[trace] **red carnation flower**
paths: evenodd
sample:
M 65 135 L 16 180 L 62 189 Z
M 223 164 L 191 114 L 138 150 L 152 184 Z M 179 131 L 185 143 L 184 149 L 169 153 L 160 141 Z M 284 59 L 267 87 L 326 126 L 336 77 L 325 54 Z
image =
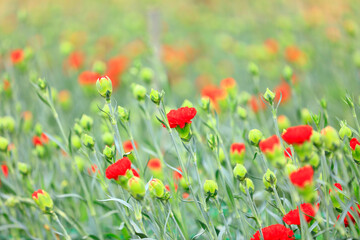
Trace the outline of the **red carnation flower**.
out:
M 283 220 L 286 224 L 291 225 L 300 225 L 300 220 L 299 209 L 298 207 L 294 210 L 289 211 L 285 216 L 284 214 Z M 309 223 L 313 218 L 316 214 L 316 212 L 312 205 L 309 203 L 304 203 L 300 205 L 300 207 L 302 212 L 305 220 Z
M 282 135 L 283 140 L 287 143 L 290 144 L 301 144 L 305 142 L 305 141 L 309 141 L 312 134 L 312 127 L 308 125 L 299 125 L 301 126 L 296 126 L 288 128 Z
M 294 236 L 294 232 L 290 229 L 280 224 L 273 224 L 275 225 L 271 225 L 262 229 L 264 240 L 288 240 L 295 239 Z M 252 240 L 260 240 L 261 238 L 260 232 L 258 231 L 252 236 L 254 237 L 250 239 Z
M 348 227 L 349 226 L 349 222 L 348 219 L 350 219 L 354 225 L 356 223 L 355 219 L 351 213 L 352 212 L 348 211 L 346 217 L 344 219 L 344 223 L 345 227 Z M 358 204 L 357 203 L 357 207 L 356 211 L 354 209 L 354 207 L 349 208 L 353 211 L 353 212 L 357 212 L 357 213 L 360 218 L 360 211 L 359 213 L 360 205 Z M 337 217 L 337 220 L 339 220 L 340 216 L 339 214 Z
M 273 39 L 267 39 L 264 43 L 265 46 L 269 53 L 274 54 L 276 54 L 278 51 L 279 46 L 278 45 L 277 41 Z
M 129 140 L 123 142 L 123 147 L 125 152 L 130 152 L 134 150 L 134 148 L 131 141 Z M 134 141 L 135 147 L 138 148 L 138 146 L 137 142 Z
M 96 174 L 100 174 L 100 170 L 99 170 L 97 165 L 96 164 L 92 164 L 90 168 L 88 168 L 88 173 L 89 175 Z
M 162 168 L 162 164 L 160 160 L 161 159 L 154 158 L 152 159 L 150 159 L 147 165 L 149 166 L 147 167 L 151 170 L 160 170 Z
M 360 145 L 360 143 L 356 138 L 352 138 L 350 141 L 350 146 L 352 150 L 355 150 L 356 146 L 359 145 Z
M 22 49 L 17 49 L 11 52 L 11 60 L 13 64 L 16 64 L 22 62 L 24 58 L 24 53 Z
M 70 54 L 67 60 L 69 66 L 74 69 L 78 69 L 83 65 L 84 59 L 84 54 L 82 52 L 76 51 Z
M 301 188 L 305 187 L 305 186 L 313 181 L 313 177 L 314 171 L 312 167 L 310 166 L 305 166 L 291 173 L 289 177 L 290 177 L 290 180 L 292 183 L 294 185 Z
M 224 89 L 232 88 L 236 86 L 236 81 L 232 78 L 226 78 L 222 80 L 220 84 L 220 86 Z
M 280 95 L 281 97 L 281 103 L 285 103 L 290 99 L 291 95 L 291 87 L 286 81 L 282 81 L 279 85 L 275 87 L 274 91 L 276 95 L 275 96 L 275 100 L 276 104 L 280 99 Z
M 127 170 L 130 170 L 131 168 L 131 162 L 127 157 L 123 157 L 123 158 L 114 163 L 107 167 L 106 171 L 105 172 L 106 178 L 118 180 L 119 175 L 120 176 L 124 176 L 126 174 Z
M 178 171 L 174 171 L 174 179 L 177 180 L 181 179 L 183 177 L 182 174 L 181 175 Z M 182 173 L 183 172 L 181 168 L 181 167 L 176 168 Z
M 40 137 L 36 136 L 34 136 L 32 140 L 34 146 L 41 145 L 42 145 L 42 142 Z
M 257 96 L 252 96 L 249 101 L 248 103 L 253 111 L 255 113 L 256 113 L 260 110 L 264 110 L 266 107 L 266 105 L 262 100 L 260 96 L 256 97 Z
M 9 173 L 9 169 L 8 169 L 7 165 L 3 164 L 2 166 L 1 164 L 1 169 L 5 177 L 6 178 L 7 178 Z
M 80 85 L 95 85 L 97 79 L 101 77 L 101 75 L 95 72 L 87 71 L 85 71 L 81 73 L 78 78 L 78 81 Z
M 287 147 L 285 151 L 284 149 L 284 156 L 288 158 L 291 158 L 292 156 L 291 148 L 289 146 L 288 149 Z
M 114 88 L 115 88 L 119 85 L 121 80 L 120 78 L 122 74 L 123 74 L 129 64 L 129 60 L 127 57 L 123 56 L 120 56 L 112 58 L 108 61 L 107 67 L 107 71 L 106 74 L 111 80 Z
M 218 100 L 218 99 L 222 99 L 226 97 L 227 94 L 225 90 L 214 85 L 206 85 L 201 91 L 201 96 L 204 97 L 208 97 L 211 101 L 212 103 L 216 105 Z
M 36 191 L 32 194 L 32 198 L 34 199 L 38 199 L 38 194 L 44 194 L 43 190 L 41 189 L 40 189 Z
M 275 135 L 274 135 L 270 137 L 261 141 L 260 140 L 259 146 L 260 150 L 264 153 L 270 152 L 274 152 L 273 151 L 275 147 L 280 146 L 280 142 L 279 138 Z
M 176 128 L 178 125 L 180 128 L 184 128 L 186 123 L 190 124 L 193 121 L 191 121 L 195 116 L 197 112 L 195 108 L 183 107 L 180 108 L 176 110 L 171 110 L 167 115 L 168 121 L 171 129 L 172 128 Z
M 237 153 L 241 154 L 244 150 L 245 152 L 245 144 L 243 143 L 233 143 L 231 146 L 231 153 Z

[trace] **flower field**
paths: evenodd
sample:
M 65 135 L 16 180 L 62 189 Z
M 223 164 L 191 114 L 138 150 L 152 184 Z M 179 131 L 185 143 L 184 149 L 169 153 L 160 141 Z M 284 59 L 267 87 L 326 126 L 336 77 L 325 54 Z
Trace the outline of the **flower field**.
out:
M 305 240 L 360 239 L 360 124 L 357 116 L 360 112 L 360 7 L 358 0 L 230 1 L 211 0 L 189 1 L 138 1 L 52 0 L 26 1 L 1 0 L 0 5 L 0 239 L 92 239 L 96 240 L 129 239 L 185 239 L 274 240 L 301 239 Z

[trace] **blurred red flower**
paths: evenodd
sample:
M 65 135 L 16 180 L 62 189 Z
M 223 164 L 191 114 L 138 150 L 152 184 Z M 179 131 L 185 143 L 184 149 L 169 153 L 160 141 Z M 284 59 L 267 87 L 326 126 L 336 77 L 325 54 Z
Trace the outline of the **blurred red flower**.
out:
M 78 78 L 78 81 L 80 85 L 95 85 L 96 82 L 99 77 L 100 79 L 101 75 L 98 73 L 89 71 L 85 71 L 81 73 Z
M 259 146 L 260 150 L 264 153 L 270 152 L 274 152 L 273 151 L 276 146 L 280 146 L 280 141 L 276 134 L 266 139 L 260 141 Z
M 125 152 L 130 152 L 134 150 L 134 148 L 132 144 L 131 140 L 128 140 L 123 142 L 123 147 Z M 136 141 L 134 141 L 135 147 L 138 148 L 138 145 Z
M 233 143 L 231 146 L 231 150 L 230 148 L 231 153 L 236 153 L 234 152 L 241 153 L 244 151 L 245 151 L 246 148 L 244 143 Z
M 127 170 L 131 170 L 131 161 L 126 157 L 122 157 L 124 158 L 120 159 L 114 163 L 107 167 L 106 171 L 105 172 L 106 178 L 118 180 L 119 175 L 120 176 L 124 176 L 126 174 Z
M 300 220 L 299 209 L 298 207 L 294 210 L 289 211 L 285 216 L 284 214 L 283 220 L 286 224 L 291 225 L 300 225 Z M 301 210 L 303 214 L 305 221 L 309 223 L 313 218 L 316 214 L 316 212 L 313 206 L 309 203 L 304 203 L 300 205 Z
M 308 165 L 309 166 L 305 166 L 291 173 L 289 177 L 290 177 L 290 182 L 291 180 L 292 184 L 298 187 L 303 188 L 309 184 L 312 183 L 313 179 L 314 171 L 312 167 Z
M 84 59 L 85 57 L 83 53 L 79 51 L 74 51 L 68 56 L 67 63 L 71 69 L 77 69 L 81 68 L 84 62 Z
M 16 49 L 12 51 L 11 54 L 11 60 L 13 64 L 17 64 L 23 61 L 24 59 L 24 53 L 22 49 Z

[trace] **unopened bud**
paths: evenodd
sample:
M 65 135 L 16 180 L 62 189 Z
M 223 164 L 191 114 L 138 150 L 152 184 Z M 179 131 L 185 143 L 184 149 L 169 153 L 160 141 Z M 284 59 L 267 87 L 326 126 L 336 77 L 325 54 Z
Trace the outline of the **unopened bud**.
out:
M 130 193 L 134 198 L 138 200 L 142 200 L 145 195 L 146 189 L 145 190 L 145 185 L 142 179 L 139 178 L 134 176 L 128 180 L 128 189 Z
M 143 86 L 138 84 L 134 84 L 132 87 L 133 94 L 135 98 L 139 101 L 143 101 L 145 99 L 146 93 L 146 88 Z
M 8 148 L 9 142 L 6 138 L 0 136 L 0 151 L 3 152 L 7 152 Z
M 276 93 L 272 92 L 268 87 L 266 91 L 263 96 L 263 97 L 265 100 L 266 101 L 270 104 L 272 105 L 273 102 L 275 98 L 275 94 Z
M 87 115 L 83 114 L 80 120 L 80 124 L 82 128 L 88 131 L 90 131 L 93 125 L 93 119 Z
M 32 194 L 32 197 L 33 199 L 40 209 L 42 211 L 45 213 L 51 213 L 53 210 L 53 202 L 49 194 L 45 191 L 41 189 L 39 189 Z
M 255 146 L 259 146 L 258 145 L 260 141 L 263 137 L 263 135 L 261 131 L 257 129 L 253 129 L 249 131 L 248 138 L 251 144 Z
M 162 97 L 162 95 L 156 90 L 152 89 L 150 95 L 150 100 L 157 105 L 159 105 L 161 101 Z
M 215 197 L 217 194 L 218 190 L 218 186 L 216 182 L 212 180 L 206 180 L 203 187 L 204 191 L 207 195 L 211 197 Z
M 275 174 L 269 169 L 267 169 L 267 170 L 263 177 L 263 183 L 267 191 L 272 192 L 274 187 L 276 187 L 277 179 Z
M 91 136 L 87 134 L 83 134 L 81 138 L 83 145 L 88 148 L 92 150 L 94 146 L 95 143 L 93 137 L 91 137 Z
M 241 182 L 240 182 L 239 186 L 241 191 L 245 194 L 247 194 L 247 190 L 248 191 L 251 197 L 254 193 L 255 189 L 253 182 L 250 178 L 245 178 L 245 180 Z
M 110 97 L 112 93 L 112 82 L 110 78 L 106 76 L 104 77 L 102 77 L 97 80 L 96 85 L 98 93 L 108 101 L 110 100 Z
M 246 167 L 245 169 L 244 165 L 238 163 L 233 170 L 233 173 L 236 178 L 240 181 L 242 181 L 246 178 L 247 172 Z

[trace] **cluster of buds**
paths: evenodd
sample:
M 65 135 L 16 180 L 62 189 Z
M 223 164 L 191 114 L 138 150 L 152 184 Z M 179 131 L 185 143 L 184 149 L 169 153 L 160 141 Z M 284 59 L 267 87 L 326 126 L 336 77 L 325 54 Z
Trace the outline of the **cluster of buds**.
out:
M 251 179 L 247 177 L 247 171 L 243 164 L 238 163 L 235 167 L 234 166 L 233 173 L 235 178 L 240 181 L 239 187 L 241 191 L 245 194 L 247 194 L 247 191 L 252 197 L 253 193 L 254 195 L 255 189 L 254 185 Z
M 15 121 L 13 117 L 9 116 L 3 116 L 5 117 L 0 117 L 0 133 L 10 133 L 10 134 L 14 133 L 15 129 Z
M 5 154 L 8 150 L 9 143 L 8 139 L 4 138 L 5 137 L 0 136 L 0 150 L 1 152 L 5 152 Z
M 157 105 L 160 105 L 160 103 L 162 100 L 164 95 L 164 91 L 163 90 L 160 94 L 157 90 L 152 89 L 150 93 L 150 100 Z
M 131 161 L 126 157 L 124 157 L 107 167 L 105 172 L 106 178 L 115 180 L 119 184 L 131 194 L 135 198 L 138 200 L 142 200 L 146 193 L 144 181 L 140 177 L 137 171 L 131 167 Z

